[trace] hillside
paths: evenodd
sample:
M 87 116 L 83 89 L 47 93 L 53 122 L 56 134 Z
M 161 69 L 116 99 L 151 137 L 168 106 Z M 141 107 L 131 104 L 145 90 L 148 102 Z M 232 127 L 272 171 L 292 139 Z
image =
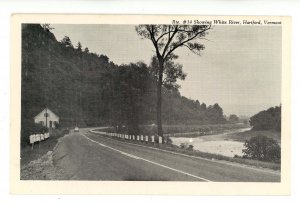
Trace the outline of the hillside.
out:
M 67 36 L 61 41 L 57 40 L 49 27 L 36 24 L 23 24 L 22 31 L 22 129 L 30 122 L 35 115 L 45 107 L 48 107 L 60 116 L 61 126 L 73 126 L 78 123 L 81 126 L 91 126 L 124 124 L 133 129 L 137 128 L 137 124 L 150 124 L 155 122 L 156 114 L 156 82 L 154 78 L 150 73 L 148 65 L 141 62 L 135 64 L 121 65 L 117 65 L 110 61 L 108 56 L 95 54 L 89 52 L 88 48 L 83 49 L 79 42 L 75 47 Z M 211 123 L 222 123 L 226 122 L 224 117 L 222 108 L 217 104 L 212 105 L 207 107 L 205 103 L 201 103 L 198 101 L 191 100 L 181 95 L 177 88 L 163 88 L 163 121 L 165 124 L 192 123 L 204 124 Z

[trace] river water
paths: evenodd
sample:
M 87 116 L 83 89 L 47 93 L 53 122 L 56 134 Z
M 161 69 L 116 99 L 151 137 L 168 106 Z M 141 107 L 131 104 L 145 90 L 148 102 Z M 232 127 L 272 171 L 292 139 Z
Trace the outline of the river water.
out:
M 199 150 L 199 151 L 222 155 L 230 157 L 234 157 L 236 155 L 241 156 L 243 155 L 242 151 L 245 147 L 244 146 L 244 142 L 235 141 L 231 140 L 229 136 L 236 133 L 244 132 L 250 130 L 250 128 L 243 128 L 241 129 L 231 130 L 227 132 L 220 134 L 203 136 L 195 137 L 170 137 L 171 141 L 172 140 L 174 145 L 180 146 L 180 144 L 185 143 L 189 145 L 193 145 L 194 149 L 195 150 Z

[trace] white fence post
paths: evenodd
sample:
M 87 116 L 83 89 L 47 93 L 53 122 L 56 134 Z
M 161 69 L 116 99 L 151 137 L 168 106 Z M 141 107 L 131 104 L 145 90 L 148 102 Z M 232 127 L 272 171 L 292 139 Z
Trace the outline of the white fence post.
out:
M 151 142 L 154 143 L 155 141 L 154 140 L 154 136 L 151 136 Z
M 145 136 L 145 141 L 148 142 L 148 136 Z

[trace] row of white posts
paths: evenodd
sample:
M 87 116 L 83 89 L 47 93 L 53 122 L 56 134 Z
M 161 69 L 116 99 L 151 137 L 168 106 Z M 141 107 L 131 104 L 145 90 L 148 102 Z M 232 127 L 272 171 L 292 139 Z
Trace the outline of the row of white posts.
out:
M 50 137 L 50 134 L 49 133 L 45 133 L 43 134 L 33 134 L 29 136 L 29 140 L 31 145 L 32 145 L 32 149 L 33 149 L 34 143 L 43 141 Z
M 130 135 L 118 133 L 114 133 L 104 132 L 100 131 L 90 130 L 90 132 L 98 134 L 100 134 L 104 135 L 118 138 L 122 139 L 129 140 L 141 141 L 154 143 L 155 141 L 155 136 L 151 136 L 137 135 Z M 158 137 L 159 144 L 162 144 L 162 140 L 163 141 L 161 136 Z

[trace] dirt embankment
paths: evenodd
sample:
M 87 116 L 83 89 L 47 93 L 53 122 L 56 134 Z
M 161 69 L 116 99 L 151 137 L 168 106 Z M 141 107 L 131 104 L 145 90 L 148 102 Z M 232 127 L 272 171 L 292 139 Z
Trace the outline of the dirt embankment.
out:
M 21 173 L 20 171 L 21 176 L 21 180 L 61 180 L 67 178 L 68 176 L 64 170 L 60 168 L 54 166 L 53 161 L 53 151 L 48 151 L 48 152 L 38 159 L 32 161 L 25 165 L 21 167 Z M 54 147 L 54 151 L 55 150 L 61 141 L 62 138 L 60 138 L 57 143 L 58 144 Z

